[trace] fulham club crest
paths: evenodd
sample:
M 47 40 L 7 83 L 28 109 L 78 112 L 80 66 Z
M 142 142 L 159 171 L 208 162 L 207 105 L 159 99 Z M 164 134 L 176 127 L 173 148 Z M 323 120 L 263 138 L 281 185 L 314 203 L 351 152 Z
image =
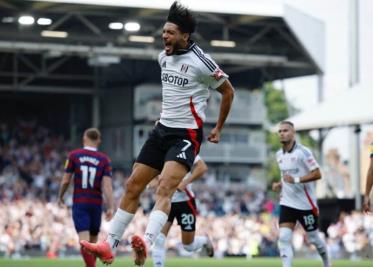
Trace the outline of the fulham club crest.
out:
M 182 64 L 180 71 L 180 72 L 187 73 L 189 66 L 186 64 Z

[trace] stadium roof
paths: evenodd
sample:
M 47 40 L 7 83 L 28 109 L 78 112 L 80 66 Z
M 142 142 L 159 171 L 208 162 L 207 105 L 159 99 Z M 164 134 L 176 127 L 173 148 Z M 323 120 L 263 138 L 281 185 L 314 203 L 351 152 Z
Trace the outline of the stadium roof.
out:
M 128 0 L 124 1 L 114 0 L 74 0 L 24 1 L 2 0 L 0 4 L 0 89 L 37 90 L 53 86 L 55 91 L 59 86 L 61 92 L 69 92 L 68 88 L 79 87 L 75 92 L 79 92 L 97 85 L 98 71 L 100 82 L 105 81 L 104 87 L 119 86 L 124 83 L 159 82 L 159 68 L 155 60 L 162 47 L 161 34 L 167 11 L 172 1 Z M 267 81 L 322 73 L 324 64 L 324 28 L 323 23 L 288 6 L 276 4 L 270 1 L 208 0 L 200 1 L 183 1 L 198 14 L 199 27 L 193 37 L 198 44 L 215 59 L 230 76 L 234 84 L 254 88 Z M 110 22 L 136 21 L 142 26 L 136 34 L 122 30 L 114 30 L 107 28 Z M 51 25 L 20 25 L 17 20 L 22 15 L 33 15 L 36 19 L 47 18 L 53 20 Z M 212 40 L 226 40 L 235 42 L 235 47 L 218 47 L 210 45 Z M 134 35 L 153 37 L 155 42 L 149 43 L 131 41 Z M 45 37 L 45 31 L 56 31 L 68 33 L 66 38 Z M 96 66 L 109 66 L 101 70 Z
M 325 101 L 310 109 L 287 119 L 293 122 L 297 130 L 307 130 L 327 128 L 332 128 L 340 126 L 349 126 L 369 123 L 373 123 L 373 109 L 370 108 L 373 97 L 373 90 L 369 87 L 358 86 L 354 88 L 345 90 L 342 94 L 336 96 L 329 100 Z

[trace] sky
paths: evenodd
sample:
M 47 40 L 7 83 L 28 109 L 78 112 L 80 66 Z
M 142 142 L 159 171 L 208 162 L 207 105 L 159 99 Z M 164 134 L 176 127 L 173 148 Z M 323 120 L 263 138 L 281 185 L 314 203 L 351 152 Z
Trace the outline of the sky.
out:
M 319 19 L 325 23 L 325 54 L 324 101 L 334 97 L 348 89 L 349 85 L 349 18 L 350 0 L 277 0 L 275 1 L 285 3 L 309 15 Z M 369 84 L 373 82 L 373 76 L 371 72 L 373 69 L 373 1 L 369 0 L 359 0 L 360 50 L 360 84 Z M 306 77 L 284 80 L 282 84 L 278 82 L 274 84 L 285 89 L 287 99 L 296 107 L 302 110 L 310 109 L 317 104 L 318 79 L 314 76 L 308 76 Z M 339 128 L 329 132 L 324 144 L 324 152 L 331 148 L 338 148 L 341 154 L 343 159 L 348 159 L 350 152 L 350 141 L 347 128 Z M 368 126 L 363 128 L 362 136 L 372 127 Z

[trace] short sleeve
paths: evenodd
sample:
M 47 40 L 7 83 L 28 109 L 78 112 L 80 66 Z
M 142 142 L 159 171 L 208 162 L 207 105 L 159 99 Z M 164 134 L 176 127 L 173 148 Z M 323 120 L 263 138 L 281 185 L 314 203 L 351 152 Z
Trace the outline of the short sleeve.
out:
M 163 50 L 160 54 L 159 52 L 158 59 L 158 63 L 161 68 L 162 66 L 162 62 L 166 55 L 165 54 Z
M 216 63 L 208 54 L 204 54 L 201 50 L 196 50 L 197 48 L 194 49 L 195 53 L 200 60 L 200 68 L 201 74 L 200 78 L 201 82 L 205 84 L 209 87 L 213 89 L 215 89 L 219 87 L 224 81 L 228 79 L 229 76 L 225 73 L 220 68 Z
M 301 154 L 303 155 L 302 160 L 309 170 L 310 171 L 312 171 L 318 168 L 319 168 L 319 166 L 311 151 L 310 150 L 306 148 L 302 148 L 303 153 Z
M 75 167 L 73 155 L 74 154 L 70 153 L 67 159 L 66 158 L 64 169 L 66 173 L 73 173 L 74 171 L 74 167 Z
M 103 175 L 106 176 L 112 177 L 112 170 L 111 161 L 108 157 L 106 160 L 106 162 L 104 168 L 104 170 Z
M 370 158 L 373 158 L 373 142 L 370 146 Z

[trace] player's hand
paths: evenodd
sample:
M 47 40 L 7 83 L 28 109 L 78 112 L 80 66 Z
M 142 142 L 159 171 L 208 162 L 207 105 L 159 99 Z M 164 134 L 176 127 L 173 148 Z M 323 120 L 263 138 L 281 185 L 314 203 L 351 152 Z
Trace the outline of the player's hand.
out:
M 363 208 L 363 212 L 366 214 L 370 214 L 370 200 L 369 196 L 364 196 Z
M 282 183 L 280 182 L 274 182 L 272 185 L 272 189 L 274 192 L 278 192 L 280 191 L 282 187 Z
M 107 209 L 105 213 L 105 217 L 106 221 L 110 221 L 112 218 L 114 213 L 113 209 Z
M 220 139 L 220 132 L 216 127 L 211 130 L 209 135 L 207 139 L 208 139 L 209 142 L 215 143 L 219 143 Z
M 294 179 L 291 175 L 285 174 L 283 177 L 284 181 L 288 183 L 294 184 Z
M 184 181 L 181 181 L 178 186 L 177 189 L 178 190 L 180 191 L 184 191 L 186 189 L 187 185 L 188 184 Z

